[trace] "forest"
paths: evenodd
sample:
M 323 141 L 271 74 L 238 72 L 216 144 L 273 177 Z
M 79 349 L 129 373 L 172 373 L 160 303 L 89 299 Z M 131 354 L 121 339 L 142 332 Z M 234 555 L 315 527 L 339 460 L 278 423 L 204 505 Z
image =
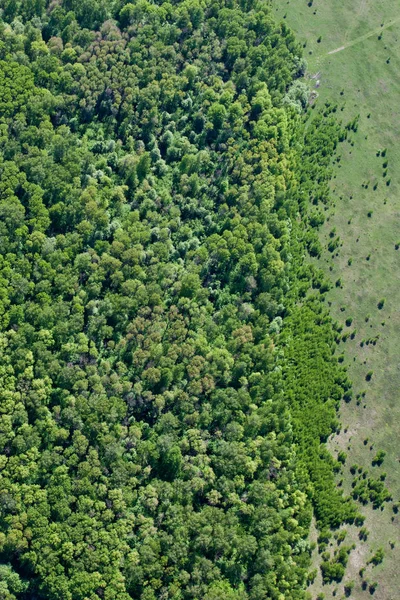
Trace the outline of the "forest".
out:
M 287 25 L 275 21 L 269 3 L 257 0 L 135 0 L 1 0 L 0 50 L 0 596 L 6 600 L 306 600 L 311 554 L 309 531 L 313 514 L 322 533 L 348 522 L 363 524 L 355 503 L 334 485 L 338 464 L 324 444 L 338 427 L 337 410 L 341 398 L 351 396 L 350 382 L 335 353 L 337 329 L 324 302 L 329 283 L 308 257 L 321 253 L 317 232 L 330 201 L 331 160 L 346 134 L 332 105 L 310 105 L 307 87 L 299 79 L 307 68 L 300 45 Z M 344 547 L 338 563 L 323 562 L 324 572 L 340 569 L 347 551 Z

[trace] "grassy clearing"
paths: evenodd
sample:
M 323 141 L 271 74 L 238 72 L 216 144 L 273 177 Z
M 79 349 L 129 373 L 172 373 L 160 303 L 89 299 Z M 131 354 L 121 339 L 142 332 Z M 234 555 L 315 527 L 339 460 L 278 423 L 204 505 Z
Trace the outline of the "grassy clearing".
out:
M 343 353 L 354 387 L 354 398 L 341 409 L 342 432 L 329 442 L 334 453 L 344 449 L 348 456 L 341 476 L 344 488 L 350 492 L 352 479 L 349 466 L 357 463 L 377 478 L 384 470 L 387 474 L 386 484 L 396 502 L 400 497 L 400 309 L 400 1 L 344 0 L 314 0 L 310 7 L 305 0 L 276 3 L 277 11 L 304 41 L 311 85 L 318 87 L 319 103 L 328 100 L 339 103 L 338 114 L 345 123 L 360 114 L 358 129 L 342 147 L 342 155 L 333 184 L 335 203 L 320 234 L 326 247 L 332 237 L 340 236 L 340 246 L 333 254 L 327 250 L 319 262 L 331 276 L 334 286 L 328 297 L 334 317 L 344 325 L 343 333 L 356 331 L 355 336 L 340 344 L 339 353 Z M 361 542 L 358 537 L 359 529 L 349 527 L 346 542 L 356 542 L 356 549 L 351 553 L 346 576 L 340 585 L 322 586 L 320 574 L 310 589 L 315 599 L 322 591 L 327 599 L 344 597 L 344 583 L 353 579 L 355 585 L 350 597 L 359 600 L 370 597 L 369 585 L 363 592 L 359 571 L 378 548 L 383 547 L 386 556 L 380 565 L 367 567 L 363 580 L 379 582 L 373 597 L 379 600 L 397 600 L 400 596 L 400 541 L 399 520 L 388 502 L 383 510 L 374 510 L 370 504 L 362 509 L 366 517 L 365 527 L 370 531 L 367 541 Z M 387 452 L 382 466 L 371 466 L 372 460 L 378 450 Z M 328 53 L 342 46 L 346 48 L 333 54 Z M 353 320 L 349 328 L 344 323 L 349 317 Z M 384 297 L 386 301 L 381 309 L 377 306 Z M 386 148 L 385 157 L 377 152 Z M 373 370 L 370 382 L 365 378 Z M 390 541 L 398 541 L 392 549 Z M 365 396 L 357 399 L 364 390 Z

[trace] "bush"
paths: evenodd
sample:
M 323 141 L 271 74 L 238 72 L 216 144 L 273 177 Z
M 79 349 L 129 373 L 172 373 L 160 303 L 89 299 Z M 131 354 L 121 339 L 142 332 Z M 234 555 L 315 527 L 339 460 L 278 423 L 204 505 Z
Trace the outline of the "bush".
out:
M 377 304 L 379 310 L 383 309 L 383 308 L 385 304 L 386 300 L 387 299 L 383 298 L 378 302 L 378 306 Z
M 344 586 L 344 588 L 345 596 L 348 597 L 350 596 L 354 588 L 354 581 L 348 581 Z
M 381 466 L 383 462 L 386 455 L 386 452 L 382 450 L 381 450 L 379 451 L 378 451 L 374 458 L 373 457 L 372 464 L 374 466 Z

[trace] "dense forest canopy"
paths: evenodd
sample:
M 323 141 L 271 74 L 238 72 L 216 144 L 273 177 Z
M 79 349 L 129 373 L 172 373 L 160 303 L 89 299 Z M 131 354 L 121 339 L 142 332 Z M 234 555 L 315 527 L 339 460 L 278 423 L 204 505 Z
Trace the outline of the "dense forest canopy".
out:
M 257 0 L 187 0 L 175 2 L 84 0 L 1 0 L 0 43 L 0 378 L 0 591 L 2 599 L 105 600 L 300 600 L 306 597 L 305 584 L 310 561 L 308 535 L 313 509 L 321 529 L 359 518 L 353 504 L 334 488 L 334 463 L 323 444 L 336 425 L 336 406 L 350 385 L 334 354 L 334 327 L 322 302 L 327 286 L 320 272 L 305 260 L 306 253 L 319 254 L 317 228 L 329 196 L 330 160 L 343 133 L 328 105 L 305 125 L 306 89 L 298 80 L 306 68 L 299 46 L 287 26 L 274 22 L 269 5 Z

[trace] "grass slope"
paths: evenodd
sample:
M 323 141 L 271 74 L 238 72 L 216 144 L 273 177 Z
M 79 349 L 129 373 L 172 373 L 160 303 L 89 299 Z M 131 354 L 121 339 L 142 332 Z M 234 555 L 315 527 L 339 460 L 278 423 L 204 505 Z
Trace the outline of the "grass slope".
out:
M 343 486 L 350 492 L 353 478 L 349 469 L 355 462 L 377 478 L 384 470 L 387 474 L 386 484 L 396 502 L 400 497 L 399 441 L 400 433 L 400 380 L 399 357 L 400 325 L 400 247 L 396 251 L 396 244 L 400 242 L 400 45 L 400 1 L 344 0 L 315 0 L 309 7 L 306 0 L 290 0 L 286 2 L 276 2 L 276 11 L 306 44 L 305 55 L 308 61 L 311 86 L 318 86 L 319 102 L 330 100 L 344 107 L 339 114 L 345 123 L 360 114 L 358 129 L 342 147 L 343 155 L 333 182 L 335 205 L 322 230 L 322 239 L 326 247 L 331 239 L 339 234 L 341 245 L 333 254 L 327 250 L 319 262 L 330 275 L 334 283 L 341 279 L 328 295 L 333 315 L 344 325 L 347 318 L 352 318 L 351 327 L 344 326 L 343 333 L 357 331 L 355 337 L 339 344 L 355 388 L 353 400 L 341 408 L 342 432 L 331 441 L 332 451 L 345 450 L 347 458 L 343 471 Z M 379 582 L 373 597 L 379 600 L 398 600 L 400 592 L 400 551 L 399 518 L 393 513 L 391 501 L 383 510 L 373 510 L 371 503 L 362 509 L 366 517 L 365 525 L 370 532 L 367 542 L 359 542 L 357 529 L 349 528 L 345 544 L 354 540 L 356 548 L 351 555 L 345 580 L 339 585 L 322 587 L 319 574 L 311 590 L 313 599 L 323 590 L 326 599 L 333 598 L 332 591 L 337 587 L 336 599 L 344 596 L 343 584 L 350 580 L 356 582 L 350 597 L 357 599 L 370 597 L 369 585 L 363 592 L 359 572 L 377 548 L 382 547 L 386 553 L 383 562 L 378 567 L 367 566 L 364 577 L 370 583 Z M 386 456 L 382 466 L 371 466 L 372 460 L 378 450 L 385 450 Z M 377 156 L 377 150 L 388 148 L 385 157 Z M 384 307 L 380 310 L 377 303 L 386 297 Z M 360 342 L 377 337 L 376 344 Z M 373 371 L 371 381 L 365 381 L 368 371 Z M 328 54 L 344 45 L 343 50 Z M 397 541 L 393 549 L 390 540 Z M 357 398 L 365 390 L 365 397 Z

